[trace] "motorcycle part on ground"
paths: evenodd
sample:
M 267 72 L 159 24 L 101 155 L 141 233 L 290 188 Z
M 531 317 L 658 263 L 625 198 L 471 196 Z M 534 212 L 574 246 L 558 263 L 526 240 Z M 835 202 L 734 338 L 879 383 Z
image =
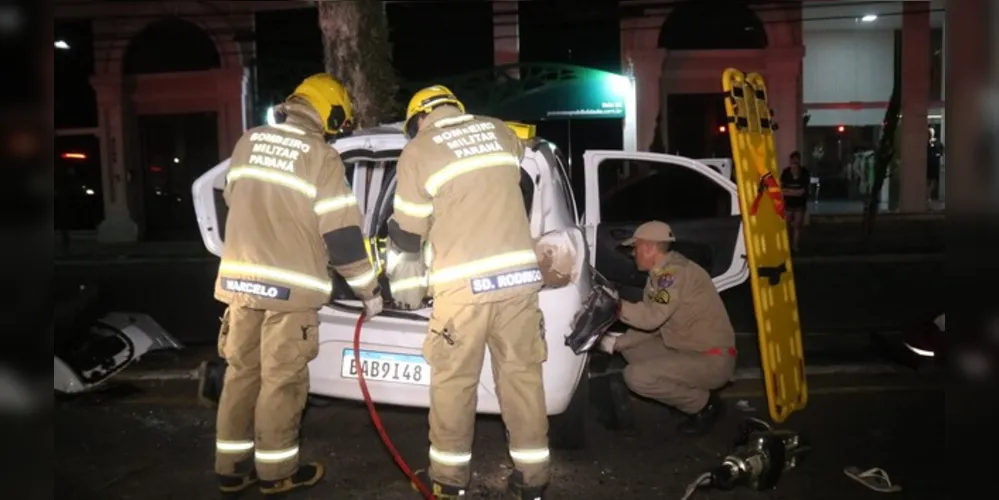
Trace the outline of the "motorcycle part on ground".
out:
M 804 408 L 807 403 L 807 390 L 794 274 L 784 210 L 784 200 L 779 182 L 781 158 L 777 158 L 773 131 L 777 129 L 769 104 L 767 87 L 762 76 L 756 73 L 745 74 L 731 67 L 721 75 L 729 134 L 738 190 L 743 234 L 751 277 L 750 281 L 759 335 L 761 360 L 770 416 L 776 422 L 782 422 L 793 412 Z
M 54 321 L 53 337 L 54 373 L 53 380 L 54 390 L 63 394 L 83 393 L 97 388 L 149 353 L 167 350 L 182 350 L 185 346 L 170 334 L 149 315 L 138 313 L 113 312 L 97 317 L 100 313 L 100 306 L 96 296 L 82 290 L 79 295 L 69 298 L 57 312 Z
M 619 304 L 612 291 L 614 286 L 597 272 L 592 271 L 593 285 L 589 294 L 582 307 L 573 319 L 571 333 L 565 337 L 565 344 L 577 355 L 589 351 L 618 319 L 617 311 Z

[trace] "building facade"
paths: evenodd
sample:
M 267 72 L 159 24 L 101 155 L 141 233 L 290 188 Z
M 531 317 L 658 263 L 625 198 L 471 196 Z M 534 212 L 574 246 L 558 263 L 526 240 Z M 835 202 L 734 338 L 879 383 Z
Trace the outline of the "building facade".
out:
M 724 115 L 720 94 L 720 76 L 726 67 L 764 75 L 779 126 L 775 138 L 782 167 L 792 151 L 800 151 L 817 182 L 818 198 L 835 200 L 826 211 L 859 212 L 870 189 L 872 152 L 879 140 L 886 109 L 896 82 L 900 82 L 902 118 L 896 141 L 898 159 L 883 194 L 884 207 L 899 212 L 920 212 L 942 208 L 947 179 L 969 177 L 967 158 L 980 131 L 979 118 L 955 120 L 948 129 L 945 117 L 978 115 L 973 108 L 985 74 L 987 5 L 983 0 L 956 1 L 860 2 L 817 0 L 798 3 L 715 1 L 659 2 L 644 0 L 621 0 L 621 71 L 635 77 L 639 149 L 705 157 L 727 147 L 727 141 L 710 135 L 724 135 Z M 516 3 L 496 3 L 495 30 L 506 35 L 495 43 L 495 64 L 506 64 L 517 61 L 517 34 L 509 22 L 517 18 Z M 928 142 L 931 133 L 947 147 L 935 190 L 929 191 Z M 692 118 L 691 108 L 700 107 L 706 119 Z M 963 102 L 948 102 L 947 96 L 958 96 Z M 960 63 L 945 64 L 948 54 Z M 948 24 L 962 29 L 946 30 Z
M 57 139 L 70 137 L 97 142 L 98 158 L 88 159 L 100 166 L 100 182 L 85 188 L 82 195 L 102 198 L 103 219 L 95 230 L 100 242 L 128 242 L 149 237 L 167 239 L 189 236 L 194 215 L 189 185 L 200 173 L 227 157 L 254 114 L 252 97 L 254 49 L 252 38 L 255 11 L 288 7 L 297 2 L 200 2 L 196 1 L 132 2 L 61 0 L 55 3 L 55 21 L 88 20 L 93 42 L 91 85 L 97 105 L 97 127 L 57 129 Z M 61 151 L 56 159 L 72 170 L 74 161 L 88 161 L 86 153 Z M 84 50 L 57 34 L 56 51 Z M 71 196 L 65 210 L 75 210 Z M 78 189 L 74 182 L 68 189 Z
M 725 1 L 654 2 L 646 0 L 622 0 L 619 4 L 622 73 L 634 75 L 637 95 L 638 149 L 698 156 L 724 155 L 724 113 L 720 103 L 720 75 L 728 66 L 765 76 L 779 128 L 775 136 L 781 165 L 796 150 L 821 181 L 819 199 L 842 199 L 855 205 L 842 209 L 854 212 L 865 195 L 867 174 L 861 161 L 877 143 L 886 106 L 896 82 L 900 80 L 903 122 L 896 142 L 901 157 L 889 187 L 892 210 L 921 213 L 930 209 L 927 174 L 927 144 L 930 127 L 947 148 L 936 197 L 943 200 L 947 184 L 954 190 L 976 186 L 974 142 L 981 133 L 978 93 L 987 76 L 986 0 L 887 2 L 808 1 L 801 4 Z M 89 82 L 97 104 L 95 124 L 57 130 L 57 141 L 92 141 L 98 158 L 82 158 L 70 148 L 58 151 L 68 173 L 88 160 L 99 175 L 88 181 L 63 182 L 72 196 L 85 199 L 103 214 L 97 227 L 77 227 L 105 242 L 196 238 L 190 183 L 202 172 L 227 156 L 241 133 L 264 114 L 254 107 L 254 14 L 261 11 L 314 7 L 299 1 L 224 1 L 118 2 L 110 0 L 56 0 L 55 21 L 88 20 L 94 45 L 84 49 L 57 37 L 55 54 L 92 49 L 92 75 Z M 493 1 L 494 65 L 518 63 L 520 43 L 517 1 Z M 65 202 L 64 212 L 81 211 L 79 200 Z M 946 116 L 961 116 L 947 124 Z

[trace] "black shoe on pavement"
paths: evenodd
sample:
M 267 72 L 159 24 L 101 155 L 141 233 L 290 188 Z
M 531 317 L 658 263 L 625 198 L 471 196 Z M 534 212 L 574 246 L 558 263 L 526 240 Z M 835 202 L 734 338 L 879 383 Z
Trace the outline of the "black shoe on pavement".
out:
M 419 482 L 429 489 L 434 496 L 436 500 L 458 500 L 466 498 L 467 487 L 463 487 L 448 485 L 434 481 L 430 478 L 428 470 L 422 469 L 413 472 Z M 411 486 L 416 491 L 420 491 L 416 484 L 411 482 Z
M 297 471 L 290 476 L 282 479 L 270 481 L 266 480 L 260 480 L 260 489 L 262 494 L 269 498 L 284 498 L 284 495 L 294 491 L 301 490 L 311 487 L 318 483 L 324 477 L 325 471 L 324 467 L 321 463 L 315 462 L 300 465 Z
M 198 395 L 199 400 L 204 406 L 212 408 L 217 406 L 221 396 L 227 364 L 222 358 L 217 358 L 210 361 L 205 361 L 201 363 L 198 370 L 199 374 Z
M 678 426 L 678 431 L 687 436 L 694 437 L 701 436 L 709 432 L 717 421 L 723 414 L 724 406 L 717 392 L 712 391 L 706 404 L 701 410 L 694 414 L 687 416 L 687 419 Z
M 245 490 L 258 482 L 258 477 L 255 471 L 251 470 L 248 474 L 242 475 L 228 475 L 216 474 L 218 481 L 220 492 L 223 498 L 230 499 L 238 497 Z
M 514 470 L 508 478 L 508 497 L 512 500 L 542 500 L 546 486 L 535 486 L 529 487 L 524 485 L 522 472 L 518 470 Z

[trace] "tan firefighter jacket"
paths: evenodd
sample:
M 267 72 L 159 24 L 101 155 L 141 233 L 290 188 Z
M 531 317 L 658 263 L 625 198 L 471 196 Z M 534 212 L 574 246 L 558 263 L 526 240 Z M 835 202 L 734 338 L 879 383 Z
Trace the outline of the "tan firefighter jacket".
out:
M 229 209 L 225 227 L 224 248 L 216 282 L 215 297 L 226 304 L 271 310 L 289 310 L 318 308 L 329 301 L 333 287 L 328 268 L 330 263 L 362 299 L 371 297 L 378 284 L 359 224 L 362 219 L 354 196 L 345 176 L 345 168 L 337 152 L 325 142 L 317 113 L 303 103 L 292 101 L 283 105 L 282 111 L 288 117 L 284 123 L 251 129 L 240 138 L 230 159 L 224 194 Z
M 520 188 L 520 162 L 524 154 L 523 142 L 501 121 L 493 118 L 463 114 L 455 107 L 445 106 L 430 112 L 415 138 L 406 145 L 397 164 L 397 185 L 395 194 L 393 219 L 389 222 L 389 238 L 403 252 L 420 252 L 424 242 L 429 242 L 430 267 L 427 279 L 434 299 L 463 303 L 491 302 L 538 291 L 543 284 Z M 424 285 L 411 279 L 392 283 L 392 290 Z

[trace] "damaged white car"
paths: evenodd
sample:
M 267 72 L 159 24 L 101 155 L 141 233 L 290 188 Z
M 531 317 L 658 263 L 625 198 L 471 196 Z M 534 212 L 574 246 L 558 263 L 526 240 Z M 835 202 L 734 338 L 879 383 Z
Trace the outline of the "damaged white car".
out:
M 71 297 L 66 297 L 61 311 L 57 306 L 55 327 L 56 339 L 54 358 L 54 389 L 60 393 L 69 394 L 86 392 L 98 387 L 150 352 L 170 349 L 179 350 L 184 346 L 148 315 L 141 314 L 114 312 L 101 316 L 94 314 L 94 304 L 97 296 L 88 289 L 84 288 Z
M 734 287 L 747 279 L 735 184 L 717 167 L 685 158 L 650 153 L 611 151 L 588 151 L 585 157 L 586 215 L 580 213 L 560 151 L 547 140 L 522 135 L 528 145 L 521 167 L 521 187 L 538 253 L 559 263 L 555 266 L 564 279 L 541 290 L 540 303 L 545 319 L 549 356 L 543 370 L 547 407 L 551 420 L 549 435 L 552 447 L 577 448 L 583 445 L 587 408 L 588 348 L 597 337 L 589 330 L 605 328 L 614 320 L 614 309 L 602 301 L 601 275 L 606 276 L 628 297 L 628 289 L 640 293 L 646 277 L 636 271 L 629 255 L 616 247 L 643 221 L 607 226 L 600 225 L 600 198 L 596 169 L 606 159 L 656 162 L 684 168 L 723 189 L 729 206 L 720 221 L 670 221 L 680 240 L 713 256 L 707 267 L 719 289 Z M 421 310 L 407 311 L 393 306 L 386 278 L 381 276 L 386 311 L 365 323 L 361 345 L 362 367 L 374 402 L 415 407 L 428 407 L 429 366 L 420 354 L 431 310 L 429 299 Z M 387 223 L 392 213 L 396 176 L 396 162 L 407 140 L 398 125 L 360 131 L 335 143 L 363 215 L 363 230 L 377 242 L 387 237 Z M 363 308 L 341 277 L 335 275 L 331 303 L 320 311 L 320 354 L 310 365 L 310 391 L 317 395 L 361 401 L 352 345 L 354 326 Z M 198 178 L 192 187 L 200 232 L 208 251 L 221 256 L 227 209 L 222 196 L 228 159 Z M 486 357 L 478 388 L 478 413 L 500 414 L 490 360 Z

